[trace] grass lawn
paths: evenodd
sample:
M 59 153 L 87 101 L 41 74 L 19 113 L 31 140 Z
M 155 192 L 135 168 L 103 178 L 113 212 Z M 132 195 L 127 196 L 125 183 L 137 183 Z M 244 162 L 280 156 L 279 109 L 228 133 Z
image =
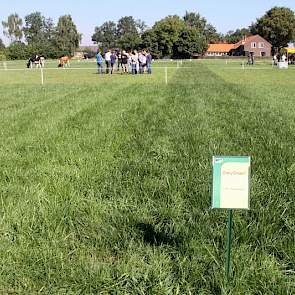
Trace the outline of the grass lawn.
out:
M 24 67 L 25 62 L 7 64 L 10 71 L 0 70 L 0 202 L 0 294 L 7 294 L 225 294 L 295 294 L 295 144 L 295 95 L 295 68 L 279 71 L 267 63 L 243 70 L 239 62 L 225 64 L 224 61 L 185 62 L 177 69 L 175 62 L 156 64 L 152 76 L 95 75 L 95 63 L 73 64 L 71 70 L 56 70 L 54 62 L 44 70 L 45 84 L 40 86 L 40 70 L 16 70 Z M 252 159 L 251 211 L 234 211 L 233 278 L 228 284 L 224 278 L 226 218 L 226 211 L 211 211 L 211 164 L 213 155 L 250 155 Z M 168 85 L 165 84 L 164 66 L 168 66 Z

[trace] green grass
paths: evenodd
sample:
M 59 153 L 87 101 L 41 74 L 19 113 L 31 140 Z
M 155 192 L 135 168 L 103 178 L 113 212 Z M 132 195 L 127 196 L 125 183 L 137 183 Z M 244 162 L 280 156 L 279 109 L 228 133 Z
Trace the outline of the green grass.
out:
M 267 65 L 242 70 L 240 64 L 225 64 L 220 61 L 185 62 L 182 69 L 169 68 L 169 83 L 165 86 L 164 69 L 155 67 L 153 76 L 95 76 L 95 63 L 90 70 L 45 70 L 45 86 L 40 86 L 40 70 L 0 71 L 0 169 L 0 259 L 0 294 L 158 294 L 295 294 L 295 207 L 294 203 L 295 153 L 294 69 L 280 71 Z M 224 279 L 226 212 L 210 210 L 211 167 L 212 155 L 250 155 L 252 159 L 251 212 L 238 211 L 234 212 L 233 279 L 228 283 Z M 20 68 L 20 64 L 14 63 L 15 69 Z M 89 68 L 84 62 L 81 67 Z

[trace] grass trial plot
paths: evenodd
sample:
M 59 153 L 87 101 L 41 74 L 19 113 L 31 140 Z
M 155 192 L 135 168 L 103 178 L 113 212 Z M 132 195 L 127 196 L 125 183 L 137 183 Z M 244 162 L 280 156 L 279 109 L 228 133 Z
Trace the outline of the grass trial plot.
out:
M 94 62 L 89 70 L 44 70 L 44 87 L 40 85 L 40 70 L 0 71 L 0 159 L 1 203 L 0 252 L 1 262 L 0 291 L 5 294 L 31 294 L 40 292 L 46 294 L 239 294 L 295 294 L 294 243 L 294 194 L 295 166 L 294 129 L 295 125 L 293 68 L 284 72 L 273 68 L 244 70 L 238 64 L 236 69 L 229 70 L 230 63 L 185 62 L 177 69 L 174 63 L 168 63 L 168 85 L 165 84 L 164 67 L 156 64 L 152 76 L 98 76 Z M 236 211 L 233 225 L 232 282 L 228 285 L 224 278 L 226 213 L 210 211 L 212 155 L 251 155 L 251 210 L 247 212 Z

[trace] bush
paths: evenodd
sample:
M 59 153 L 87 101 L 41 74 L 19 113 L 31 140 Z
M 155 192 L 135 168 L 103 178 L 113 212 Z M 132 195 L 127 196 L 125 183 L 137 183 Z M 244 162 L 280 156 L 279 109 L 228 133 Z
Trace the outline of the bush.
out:
M 6 59 L 6 55 L 4 50 L 0 50 L 0 61 L 5 61 Z
M 28 57 L 27 47 L 25 43 L 21 42 L 13 42 L 6 50 L 6 55 L 7 59 L 13 60 L 22 59 L 27 59 Z

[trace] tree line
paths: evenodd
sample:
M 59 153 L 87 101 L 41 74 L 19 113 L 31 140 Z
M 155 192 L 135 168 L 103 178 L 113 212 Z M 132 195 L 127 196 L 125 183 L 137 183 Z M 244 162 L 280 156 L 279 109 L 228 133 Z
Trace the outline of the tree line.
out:
M 127 50 L 148 48 L 156 58 L 170 57 L 179 58 L 188 58 L 195 54 L 203 54 L 208 49 L 208 43 L 220 41 L 220 35 L 214 26 L 207 22 L 207 20 L 198 13 L 191 12 L 187 12 L 183 18 L 176 15 L 172 16 L 168 16 L 154 24 L 153 28 L 147 28 L 146 24 L 140 20 L 135 20 L 132 16 L 122 17 L 117 23 L 113 21 L 108 21 L 97 27 L 96 28 L 91 40 L 104 50 L 108 48 L 121 48 Z
M 155 58 L 189 58 L 193 56 L 201 56 L 206 52 L 209 43 L 236 43 L 244 37 L 255 34 L 259 34 L 272 44 L 274 51 L 278 51 L 284 47 L 290 42 L 295 40 L 295 20 L 294 11 L 285 7 L 273 7 L 248 27 L 235 30 L 223 35 L 217 29 L 198 13 L 187 11 L 183 17 L 175 15 L 166 17 L 158 21 L 150 28 L 142 21 L 130 16 L 123 17 L 116 22 L 112 21 L 107 21 L 100 26 L 95 27 L 91 40 L 103 51 L 109 48 L 115 48 L 127 50 L 148 48 Z M 48 58 L 55 58 L 65 54 L 72 56 L 79 46 L 82 34 L 79 33 L 71 15 L 60 16 L 56 26 L 51 18 L 46 18 L 39 12 L 33 12 L 25 17 L 23 21 L 16 13 L 9 16 L 2 24 L 5 36 L 10 40 L 10 44 L 6 49 L 0 38 L 0 58 L 15 59 L 23 59 L 35 54 L 41 54 Z
M 76 26 L 71 16 L 69 15 L 60 16 L 56 25 L 51 18 L 46 18 L 39 12 L 34 12 L 24 17 L 24 21 L 15 13 L 8 16 L 7 20 L 2 22 L 3 30 L 3 34 L 10 40 L 10 44 L 6 49 L 1 39 L 0 44 L 0 48 L 2 48 L 2 58 L 4 54 L 6 59 L 25 59 L 36 54 L 43 55 L 47 58 L 55 58 L 64 55 L 72 55 L 79 46 L 82 36 L 78 31 Z

